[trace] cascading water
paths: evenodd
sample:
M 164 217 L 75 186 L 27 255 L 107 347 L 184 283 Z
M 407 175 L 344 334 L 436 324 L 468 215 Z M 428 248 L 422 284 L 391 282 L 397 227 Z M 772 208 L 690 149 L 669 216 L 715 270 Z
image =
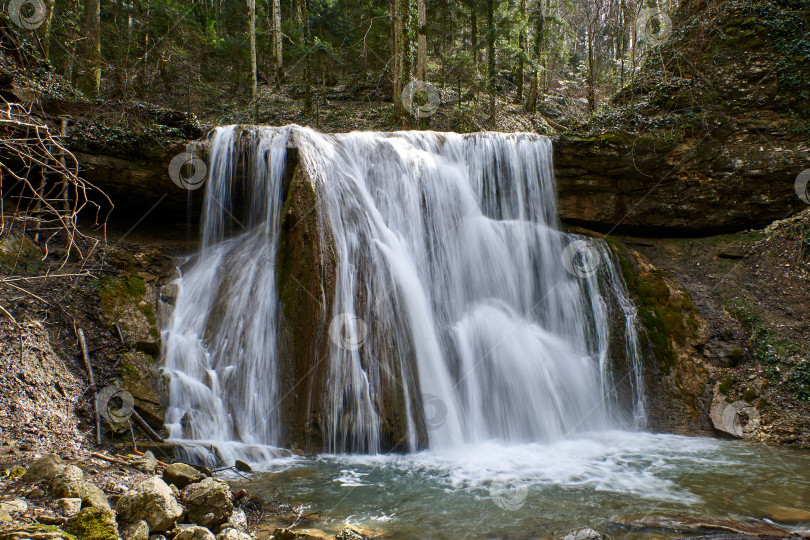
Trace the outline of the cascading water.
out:
M 493 439 L 514 442 L 557 440 L 573 432 L 599 430 L 644 420 L 634 309 L 606 245 L 563 233 L 557 227 L 550 140 L 531 134 L 352 133 L 330 137 L 298 126 L 283 129 L 219 127 L 211 140 L 211 162 L 204 209 L 202 250 L 181 279 L 175 314 L 165 334 L 166 371 L 171 375 L 171 401 L 167 422 L 173 438 L 228 446 L 227 441 L 274 446 L 283 440 L 278 403 L 277 300 L 274 280 L 286 146 L 290 139 L 315 188 L 322 237 L 333 242 L 336 272 L 332 303 L 327 382 L 323 392 L 323 427 L 326 450 L 376 452 L 392 446 L 415 450 L 427 444 L 433 449 Z M 381 408 L 391 384 L 404 412 L 404 441 L 385 441 Z M 233 217 L 231 194 L 239 155 L 243 155 L 249 211 L 244 224 Z M 226 223 L 245 228 L 226 239 Z

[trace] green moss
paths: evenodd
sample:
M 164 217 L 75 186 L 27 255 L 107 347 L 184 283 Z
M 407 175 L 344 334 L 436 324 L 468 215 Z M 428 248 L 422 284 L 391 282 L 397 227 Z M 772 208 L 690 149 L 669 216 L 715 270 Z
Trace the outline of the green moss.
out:
M 115 307 L 127 303 L 141 299 L 146 294 L 146 286 L 144 280 L 139 276 L 133 274 L 116 277 L 105 277 L 100 280 L 99 297 L 101 306 L 105 313 L 112 313 Z
M 721 383 L 719 387 L 720 394 L 727 395 L 733 384 L 733 379 L 732 381 L 731 377 L 726 377 Z
M 26 470 L 23 466 L 18 466 L 16 467 L 10 471 L 9 476 L 11 478 L 16 478 L 20 477 L 24 474 Z
M 85 508 L 67 522 L 65 529 L 68 533 L 75 535 L 80 540 L 119 540 L 118 531 L 114 516 L 107 510 L 95 508 Z
M 747 402 L 752 402 L 756 397 L 756 391 L 750 388 L 748 388 L 744 391 L 743 395 L 743 399 Z

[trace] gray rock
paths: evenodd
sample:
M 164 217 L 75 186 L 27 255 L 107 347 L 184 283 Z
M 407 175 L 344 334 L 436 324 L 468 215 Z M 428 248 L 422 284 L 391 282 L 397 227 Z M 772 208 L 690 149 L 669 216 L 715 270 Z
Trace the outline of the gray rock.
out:
M 192 467 L 184 463 L 174 463 L 165 468 L 163 474 L 163 478 L 166 483 L 174 485 L 181 490 L 190 484 L 202 481 L 206 477 L 203 473 Z
M 26 497 L 29 499 L 35 499 L 43 497 L 45 494 L 43 490 L 37 487 L 35 487 L 31 489 L 26 493 Z
M 216 536 L 216 540 L 253 540 L 252 536 L 244 532 L 229 527 L 224 529 Z
M 12 518 L 10 514 L 5 510 L 1 508 L 0 509 L 0 523 L 3 522 L 8 522 L 12 521 Z
M 563 540 L 604 540 L 605 537 L 602 534 L 595 530 L 590 528 L 583 528 L 575 530 L 568 532 L 564 537 L 563 535 Z
M 247 517 L 244 511 L 240 509 L 234 509 L 234 510 L 230 517 L 226 522 L 221 525 L 221 529 L 230 528 L 236 529 L 238 531 L 243 532 L 247 532 Z
M 161 532 L 171 528 L 184 514 L 183 509 L 175 498 L 170 487 L 158 477 L 152 477 L 132 488 L 122 495 L 117 504 L 119 519 L 124 523 L 133 523 L 140 520 L 148 522 L 150 532 Z
M 245 462 L 241 460 L 236 460 L 235 463 L 235 467 L 238 471 L 245 472 L 252 472 L 252 467 L 248 464 Z
M 28 509 L 28 503 L 21 499 L 12 499 L 14 500 L 4 501 L 0 504 L 0 508 L 10 513 L 25 513 Z
M 183 529 L 175 536 L 174 540 L 216 540 L 215 536 L 207 528 L 198 526 L 192 526 Z
M 58 471 L 50 481 L 50 486 L 51 494 L 56 498 L 83 498 L 85 491 L 85 484 L 83 472 L 77 467 L 73 465 L 69 465 Z
M 142 520 L 136 522 L 125 527 L 121 531 L 121 536 L 123 540 L 149 540 L 149 526 L 147 522 Z
M 106 495 L 102 489 L 93 484 L 85 483 L 85 492 L 82 498 L 82 502 L 85 507 L 90 507 L 99 508 L 107 510 L 112 510 Z
M 163 535 L 150 535 L 149 538 L 149 540 L 166 540 L 166 537 Z
M 56 501 L 57 507 L 62 515 L 67 517 L 71 517 L 79 513 L 81 509 L 82 503 L 82 498 L 61 498 Z
M 67 533 L 55 527 L 38 524 L 34 524 L 14 529 L 8 530 L 0 532 L 0 540 L 76 540 Z
M 366 537 L 355 530 L 351 527 L 346 527 L 336 535 L 335 540 L 366 540 Z
M 233 512 L 232 494 L 227 483 L 223 481 L 211 478 L 206 478 L 200 482 L 188 485 L 182 492 L 182 499 L 188 509 L 189 515 L 189 521 L 205 527 L 215 528 L 228 520 Z
M 22 477 L 22 481 L 33 483 L 52 479 L 60 470 L 64 468 L 64 464 L 62 460 L 58 455 L 52 454 L 48 454 L 36 460 L 31 464 L 26 472 Z
M 147 451 L 138 459 L 132 462 L 131 465 L 138 470 L 146 474 L 154 475 L 157 469 L 158 463 L 154 455 L 151 451 Z

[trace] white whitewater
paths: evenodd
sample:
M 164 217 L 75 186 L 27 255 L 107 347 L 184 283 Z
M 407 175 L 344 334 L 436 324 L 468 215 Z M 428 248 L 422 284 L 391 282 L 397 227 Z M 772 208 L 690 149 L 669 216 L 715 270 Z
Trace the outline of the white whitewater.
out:
M 283 441 L 278 411 L 275 269 L 283 171 L 287 141 L 291 139 L 315 183 L 323 231 L 329 230 L 336 251 L 337 269 L 327 391 L 324 395 L 326 451 L 377 453 L 393 442 L 382 440 L 381 389 L 396 380 L 407 420 L 406 441 L 392 441 L 413 451 L 428 441 L 431 450 L 496 439 L 508 442 L 541 442 L 561 439 L 572 433 L 633 426 L 643 422 L 643 400 L 634 309 L 606 244 L 563 233 L 558 227 L 550 140 L 533 134 L 352 133 L 333 137 L 295 126 L 285 129 L 220 127 L 213 136 L 202 231 L 203 249 L 183 275 L 174 318 L 164 334 L 166 371 L 171 375 L 171 402 L 167 422 L 173 438 L 218 446 L 227 461 L 236 441 L 257 447 Z M 231 192 L 240 155 L 244 162 L 248 208 L 232 209 Z M 233 214 L 247 216 L 240 231 Z

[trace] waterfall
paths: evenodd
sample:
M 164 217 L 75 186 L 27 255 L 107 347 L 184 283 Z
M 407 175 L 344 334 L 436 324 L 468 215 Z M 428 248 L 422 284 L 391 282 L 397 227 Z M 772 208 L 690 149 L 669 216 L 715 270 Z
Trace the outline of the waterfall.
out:
M 329 335 L 324 388 L 311 399 L 320 400 L 325 451 L 377 452 L 396 447 L 413 451 L 427 446 L 434 449 L 493 439 L 509 442 L 552 441 L 572 433 L 638 425 L 643 422 L 643 397 L 635 312 L 607 244 L 563 232 L 558 227 L 550 140 L 534 134 L 479 133 L 468 135 L 426 132 L 324 134 L 295 126 L 284 129 L 221 127 L 210 138 L 210 173 L 205 196 L 201 251 L 183 272 L 175 314 L 164 336 L 165 369 L 171 378 L 168 426 L 173 438 L 201 442 L 276 446 L 284 441 L 279 404 L 278 311 L 275 279 L 286 147 L 291 142 L 315 189 L 321 240 L 330 242 L 335 258 L 334 291 L 330 290 Z M 383 402 L 397 395 L 403 440 L 386 440 Z M 238 213 L 231 196 L 241 160 L 246 202 Z M 234 216 L 247 214 L 243 223 Z

